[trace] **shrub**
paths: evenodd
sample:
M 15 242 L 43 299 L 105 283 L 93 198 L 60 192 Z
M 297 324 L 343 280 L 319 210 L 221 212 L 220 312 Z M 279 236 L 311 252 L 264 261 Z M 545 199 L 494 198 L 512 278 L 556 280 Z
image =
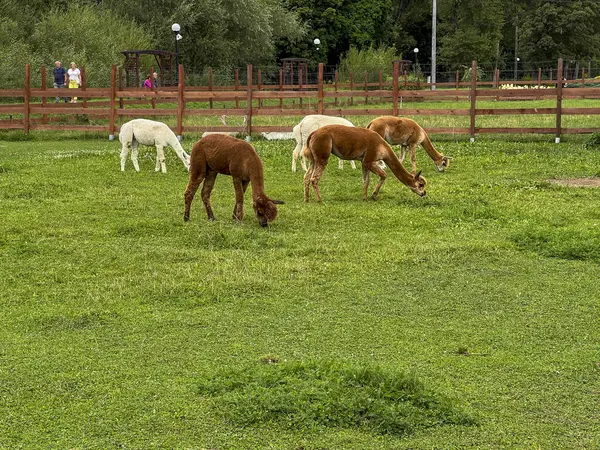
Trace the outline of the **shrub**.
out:
M 339 68 L 340 79 L 348 79 L 351 72 L 362 81 L 362 76 L 366 70 L 369 82 L 375 82 L 379 81 L 379 71 L 381 70 L 387 74 L 391 73 L 393 61 L 397 59 L 401 59 L 396 53 L 395 47 L 383 48 L 374 49 L 371 45 L 368 49 L 360 50 L 355 47 L 351 47 L 347 53 L 341 60 Z

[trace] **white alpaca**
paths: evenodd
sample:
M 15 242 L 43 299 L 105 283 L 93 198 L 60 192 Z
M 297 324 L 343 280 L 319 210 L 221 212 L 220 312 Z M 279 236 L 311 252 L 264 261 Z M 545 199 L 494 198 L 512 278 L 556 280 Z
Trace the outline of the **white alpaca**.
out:
M 343 125 L 353 127 L 355 126 L 349 121 L 343 118 L 323 115 L 308 115 L 301 120 L 300 123 L 293 128 L 293 136 L 297 143 L 292 156 L 292 172 L 296 172 L 297 168 L 297 160 L 302 156 L 301 164 L 304 171 L 307 171 L 306 158 L 301 154 L 306 145 L 308 137 L 312 132 L 325 125 Z M 343 170 L 343 162 L 340 158 L 339 163 L 339 168 Z M 355 161 L 350 161 L 351 165 L 353 169 L 356 169 Z
M 221 135 L 228 135 L 234 137 L 241 137 L 239 136 L 245 133 L 241 132 L 212 132 L 208 131 L 203 133 L 201 137 L 203 138 L 207 136 L 216 134 Z M 225 126 L 227 126 L 226 119 L 229 117 L 226 115 L 221 115 L 220 118 L 221 123 Z M 243 121 L 242 126 L 246 126 L 247 121 L 247 117 L 245 114 L 243 117 Z
M 175 151 L 184 164 L 187 170 L 189 170 L 189 156 L 183 149 L 179 141 L 173 131 L 165 123 L 144 119 L 134 119 L 122 125 L 119 134 L 119 139 L 122 145 L 121 158 L 121 170 L 124 171 L 127 157 L 130 146 L 132 150 L 131 157 L 135 170 L 139 172 L 138 155 L 138 144 L 156 146 L 157 154 L 155 171 L 161 170 L 166 174 L 166 168 L 164 151 L 164 147 L 171 146 Z

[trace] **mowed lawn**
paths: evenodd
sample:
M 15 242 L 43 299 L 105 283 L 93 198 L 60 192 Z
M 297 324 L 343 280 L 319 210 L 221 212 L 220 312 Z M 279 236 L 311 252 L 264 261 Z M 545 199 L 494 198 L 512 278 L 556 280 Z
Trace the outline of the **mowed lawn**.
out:
M 390 174 L 377 201 L 362 202 L 361 170 L 339 169 L 333 156 L 320 183 L 324 204 L 302 202 L 303 172 L 290 173 L 292 141 L 252 141 L 264 161 L 266 193 L 285 202 L 270 229 L 259 228 L 247 193 L 244 223 L 232 221 L 233 189 L 230 178 L 218 176 L 212 202 L 217 221 L 208 222 L 199 194 L 192 205 L 191 222 L 183 223 L 183 195 L 188 175 L 172 150 L 167 150 L 167 174 L 154 173 L 155 148 L 141 148 L 139 173 L 119 170 L 119 143 L 102 139 L 37 134 L 30 141 L 0 140 L 0 448 L 62 449 L 343 448 L 598 448 L 600 444 L 600 319 L 600 189 L 551 185 L 547 179 L 600 176 L 600 149 L 584 147 L 585 137 L 569 137 L 557 146 L 551 137 L 482 137 L 472 144 L 466 138 L 432 137 L 439 152 L 455 157 L 446 173 L 438 173 L 420 148 L 417 161 L 429 183 L 428 196 L 420 199 Z M 222 378 L 222 389 L 244 388 L 247 395 L 259 392 L 252 374 L 296 363 L 333 364 L 350 368 L 377 368 L 386 374 L 405 373 L 420 380 L 433 395 L 450 399 L 452 406 L 473 418 L 469 423 L 431 423 L 395 434 L 373 428 L 306 421 L 300 428 L 279 408 L 268 421 L 250 420 L 226 396 L 210 395 L 205 382 L 228 371 L 244 374 L 247 386 Z M 302 386 L 306 409 L 329 399 L 312 395 L 310 384 Z M 260 403 L 251 417 L 261 417 Z M 194 138 L 182 144 L 190 151 Z

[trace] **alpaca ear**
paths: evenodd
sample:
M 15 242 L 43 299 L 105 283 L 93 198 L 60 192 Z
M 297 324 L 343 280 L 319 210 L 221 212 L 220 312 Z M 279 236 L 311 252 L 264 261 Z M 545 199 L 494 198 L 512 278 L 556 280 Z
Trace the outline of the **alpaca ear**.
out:
M 284 201 L 280 200 L 271 199 L 271 201 L 275 204 L 284 204 Z
M 420 169 L 415 176 L 415 179 L 418 179 L 420 176 L 422 171 Z

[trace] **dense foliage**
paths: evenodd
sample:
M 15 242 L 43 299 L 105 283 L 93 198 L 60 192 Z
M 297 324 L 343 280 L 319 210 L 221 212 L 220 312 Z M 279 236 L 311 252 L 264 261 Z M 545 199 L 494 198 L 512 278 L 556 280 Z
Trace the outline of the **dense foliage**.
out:
M 121 49 L 141 48 L 176 50 L 171 24 L 180 23 L 183 38 L 179 43 L 180 58 L 189 73 L 200 73 L 208 66 L 223 70 L 251 63 L 258 65 L 274 64 L 283 57 L 307 57 L 314 64 L 319 61 L 335 66 L 352 47 L 357 51 L 390 49 L 399 58 L 413 60 L 417 57 L 421 66 L 429 66 L 431 56 L 432 1 L 398 0 L 159 0 L 146 5 L 133 0 L 85 0 L 44 2 L 40 0 L 0 0 L 0 67 L 4 74 L 0 86 L 19 84 L 25 63 L 51 65 L 54 59 L 75 60 L 88 66 L 91 79 L 104 76 L 106 65 L 122 63 Z M 547 65 L 554 67 L 557 57 L 587 65 L 600 57 L 600 3 L 595 0 L 437 0 L 437 32 L 438 71 L 459 69 L 475 59 L 485 68 L 513 69 L 517 55 L 524 69 Z M 316 37 L 322 42 L 318 47 L 312 43 Z M 419 47 L 418 56 L 412 51 Z

